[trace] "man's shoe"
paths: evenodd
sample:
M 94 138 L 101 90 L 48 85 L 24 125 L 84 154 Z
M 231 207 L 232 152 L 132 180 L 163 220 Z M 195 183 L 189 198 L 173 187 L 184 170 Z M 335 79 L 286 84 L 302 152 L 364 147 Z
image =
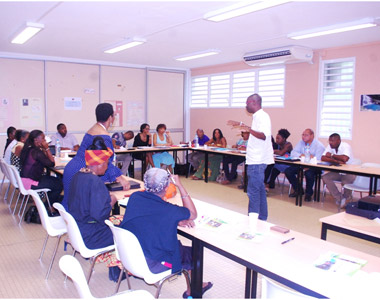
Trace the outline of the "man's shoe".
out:
M 307 202 L 311 202 L 312 200 L 312 195 L 305 195 L 304 201 Z
M 297 192 L 294 192 L 288 195 L 290 196 L 288 197 L 295 198 L 299 195 L 298 194 Z

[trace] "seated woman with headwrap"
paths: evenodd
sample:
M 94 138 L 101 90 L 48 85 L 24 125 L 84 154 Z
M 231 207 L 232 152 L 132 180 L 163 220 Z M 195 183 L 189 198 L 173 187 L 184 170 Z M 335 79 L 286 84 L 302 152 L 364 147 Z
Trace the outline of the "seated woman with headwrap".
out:
M 148 266 L 153 273 L 159 273 L 171 269 L 173 274 L 183 269 L 190 270 L 192 263 L 191 247 L 182 246 L 177 237 L 177 225 L 194 227 L 194 220 L 197 216 L 197 211 L 190 196 L 181 183 L 178 175 L 171 175 L 163 169 L 151 168 L 145 173 L 144 178 L 145 192 L 136 192 L 131 195 L 126 208 L 124 217 L 120 227 L 129 230 L 136 236 L 140 243 L 146 259 Z M 163 200 L 170 183 L 170 177 L 178 188 L 181 196 L 183 206 L 177 206 Z M 212 287 L 212 282 L 205 282 L 203 285 L 203 293 Z M 184 292 L 183 298 L 188 298 L 190 295 L 190 290 Z
M 68 207 L 68 201 L 67 196 L 69 192 L 72 178 L 80 169 L 86 166 L 85 159 L 85 151 L 92 143 L 94 139 L 99 136 L 102 137 L 107 147 L 109 147 L 112 151 L 114 150 L 111 138 L 108 131 L 115 119 L 112 105 L 108 103 L 99 103 L 95 109 L 97 123 L 95 124 L 87 131 L 75 156 L 66 166 L 64 170 L 63 180 L 64 190 L 64 198 L 61 204 L 71 213 Z M 122 174 L 121 170 L 112 164 L 112 159 L 110 159 L 105 173 L 100 178 L 105 182 L 112 182 L 116 181 L 123 185 L 124 190 L 129 190 L 129 183 Z
M 68 195 L 68 204 L 69 210 L 77 223 L 86 246 L 90 249 L 106 247 L 114 243 L 112 232 L 104 221 L 108 219 L 112 208 L 116 201 L 116 197 L 109 192 L 100 176 L 104 175 L 107 169 L 109 158 L 113 156 L 113 151 L 106 146 L 102 137 L 95 137 L 92 143 L 85 152 L 86 167 L 82 169 L 74 175 L 71 181 L 70 189 Z

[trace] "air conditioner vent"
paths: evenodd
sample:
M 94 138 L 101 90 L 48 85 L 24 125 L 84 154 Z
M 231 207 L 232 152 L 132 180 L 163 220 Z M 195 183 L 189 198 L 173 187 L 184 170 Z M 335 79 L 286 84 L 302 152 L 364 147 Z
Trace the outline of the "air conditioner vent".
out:
M 284 64 L 305 62 L 312 63 L 313 53 L 312 49 L 304 47 L 296 46 L 290 46 L 281 48 L 272 49 L 248 53 L 243 57 L 244 61 L 249 65 L 254 66 L 259 66 L 277 64 Z

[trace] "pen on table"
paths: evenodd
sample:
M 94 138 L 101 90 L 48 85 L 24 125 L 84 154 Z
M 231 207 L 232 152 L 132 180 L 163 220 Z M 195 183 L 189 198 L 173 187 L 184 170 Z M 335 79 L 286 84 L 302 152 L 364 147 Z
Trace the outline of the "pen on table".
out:
M 285 244 L 295 239 L 295 237 L 293 237 L 289 239 L 282 242 L 281 243 L 281 244 Z

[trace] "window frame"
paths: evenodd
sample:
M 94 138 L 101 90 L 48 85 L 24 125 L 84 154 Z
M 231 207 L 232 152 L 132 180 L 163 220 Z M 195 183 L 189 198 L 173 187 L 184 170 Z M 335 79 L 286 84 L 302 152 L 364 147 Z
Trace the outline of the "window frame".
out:
M 356 69 L 356 57 L 347 57 L 343 58 L 324 60 L 320 59 L 319 66 L 319 75 L 318 80 L 319 78 L 318 99 L 318 107 L 317 124 L 317 128 L 318 138 L 324 138 L 328 139 L 330 137 L 321 134 L 322 117 L 324 89 L 325 83 L 324 78 L 325 64 L 348 62 L 353 62 L 353 76 L 351 88 L 351 92 L 352 96 L 350 108 L 351 109 L 350 122 L 350 126 L 349 130 L 350 136 L 348 137 L 343 137 L 340 131 L 334 131 L 339 134 L 340 134 L 342 139 L 348 140 L 352 140 L 353 124 L 354 107 L 355 97 L 355 91 Z M 335 132 L 331 132 L 331 134 Z
M 283 69 L 284 78 L 283 89 L 283 95 L 282 104 L 277 106 L 270 106 L 266 105 L 264 96 L 263 99 L 263 108 L 284 108 L 285 104 L 286 70 L 286 65 L 282 64 L 283 65 L 279 65 L 262 68 L 248 69 L 241 70 L 229 72 L 215 73 L 195 76 L 191 76 L 190 85 L 190 97 L 189 109 L 197 109 L 220 108 L 242 108 L 245 106 L 232 105 L 233 87 L 233 76 L 237 74 L 248 73 L 255 72 L 254 79 L 254 86 L 252 90 L 252 94 L 259 90 L 259 72 L 262 71 L 278 69 Z M 229 92 L 228 105 L 226 106 L 210 105 L 211 85 L 211 77 L 216 76 L 222 76 L 224 75 L 229 75 Z M 206 106 L 192 106 L 193 80 L 197 78 L 207 78 L 208 86 L 207 96 L 207 100 Z

